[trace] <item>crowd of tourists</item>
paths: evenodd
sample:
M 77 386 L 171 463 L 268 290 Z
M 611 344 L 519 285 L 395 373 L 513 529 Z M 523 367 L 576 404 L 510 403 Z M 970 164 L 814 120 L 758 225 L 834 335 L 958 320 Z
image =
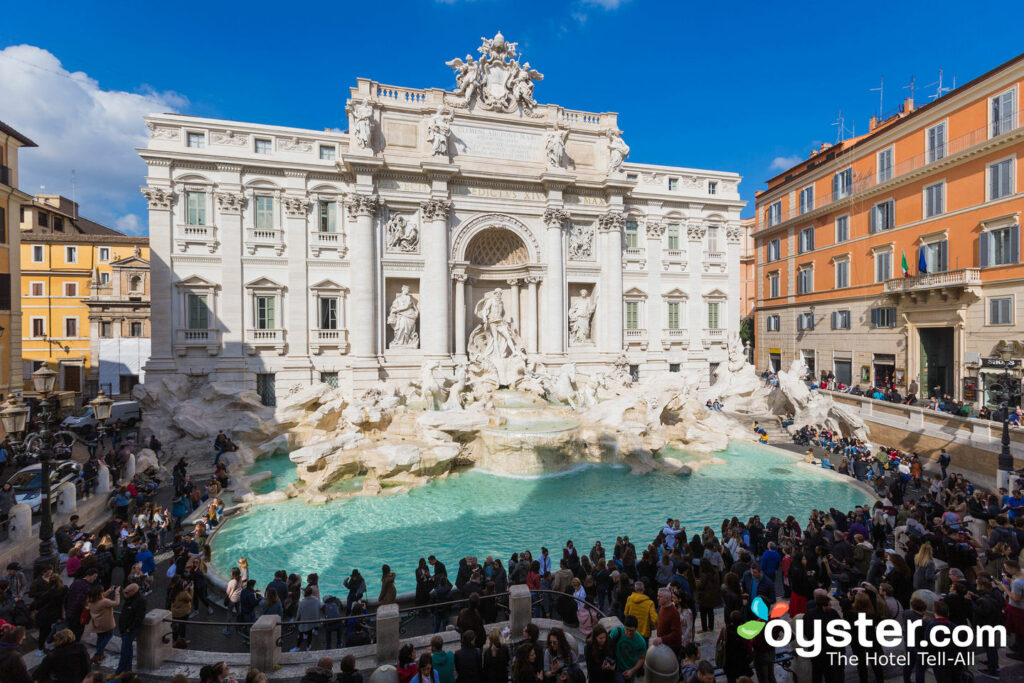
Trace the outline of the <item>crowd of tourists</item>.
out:
M 649 644 L 665 644 L 678 656 L 682 681 L 710 683 L 718 670 L 731 682 L 750 676 L 772 683 L 778 654 L 761 635 L 749 640 L 736 629 L 754 617 L 754 600 L 788 600 L 790 615 L 823 622 L 865 614 L 872 620 L 891 618 L 934 625 L 1006 625 L 1014 637 L 1007 656 L 1024 661 L 1024 574 L 1020 565 L 1024 539 L 1024 499 L 1019 481 L 997 496 L 977 490 L 961 474 L 950 474 L 948 454 L 941 459 L 942 476 L 925 481 L 917 456 L 883 448 L 873 455 L 860 443 L 827 430 L 804 428 L 796 437 L 844 458 L 852 473 L 861 461 L 888 483 L 883 501 L 849 511 L 815 510 L 803 526 L 793 516 L 723 520 L 719 527 L 689 531 L 676 519 L 668 519 L 647 543 L 620 536 L 608 549 L 598 540 L 585 551 L 568 541 L 559 549 L 520 549 L 507 558 L 459 558 L 451 570 L 435 555 L 419 560 L 414 601 L 431 618 L 437 634 L 454 625 L 460 646 L 452 653 L 438 634 L 424 653 L 405 644 L 396 663 L 401 681 L 517 683 L 624 682 L 640 675 Z M 56 531 L 65 571 L 47 571 L 29 581 L 17 562 L 8 566 L 0 586 L 0 681 L 85 681 L 106 657 L 106 648 L 116 633 L 122 644 L 114 675 L 132 681 L 133 645 L 148 609 L 160 605 L 171 610 L 175 646 L 188 647 L 189 621 L 222 606 L 237 624 L 224 634 L 246 638 L 246 627 L 262 615 L 274 614 L 295 625 L 297 651 L 372 643 L 374 622 L 367 600 L 367 582 L 357 568 L 344 579 L 347 595 L 321 595 L 318 576 L 279 571 L 260 592 L 244 558 L 233 568 L 224 598 L 212 597 L 206 573 L 210 559 L 209 534 L 220 521 L 224 506 L 216 496 L 230 481 L 225 467 L 202 485 L 192 482 L 185 459 L 176 462 L 171 478 L 175 503 L 189 501 L 184 516 L 134 496 L 95 534 L 82 528 L 75 517 Z M 587 639 L 580 653 L 562 630 L 554 627 L 543 640 L 535 623 L 518 635 L 485 626 L 498 622 L 509 586 L 522 584 L 531 591 L 534 616 L 557 619 Z M 354 659 L 346 657 L 336 673 L 333 660 L 323 658 L 305 674 L 304 683 L 359 682 Z M 815 680 L 839 681 L 844 671 L 827 649 L 812 661 Z M 29 629 L 35 630 L 43 662 L 29 675 L 19 653 Z M 396 573 L 386 564 L 380 570 L 379 606 L 397 602 Z M 161 570 L 170 580 L 161 604 L 153 594 L 157 551 L 169 550 L 173 559 Z M 938 680 L 955 680 L 962 665 L 950 658 L 932 666 Z M 912 651 L 906 678 L 921 682 L 930 661 Z M 220 663 L 202 668 L 200 682 L 230 680 L 227 667 Z M 984 652 L 984 674 L 998 675 L 999 653 L 993 647 Z M 697 634 L 713 633 L 714 653 L 699 651 Z M 973 536 L 964 520 L 967 515 L 985 523 L 986 533 Z M 882 680 L 880 670 L 858 665 L 859 678 Z M 200 508 L 204 512 L 195 523 L 182 528 L 183 517 Z M 621 625 L 609 629 L 600 623 L 602 616 L 617 616 Z M 96 645 L 87 649 L 81 637 L 94 632 Z M 262 681 L 260 672 L 250 672 L 245 680 Z

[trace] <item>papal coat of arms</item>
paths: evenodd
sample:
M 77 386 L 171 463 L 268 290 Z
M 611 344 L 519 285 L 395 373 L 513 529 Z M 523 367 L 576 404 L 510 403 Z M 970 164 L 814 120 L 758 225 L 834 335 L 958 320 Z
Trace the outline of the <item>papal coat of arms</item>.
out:
M 533 96 L 534 82 L 544 77 L 527 62 L 520 64 L 516 42 L 507 42 L 499 31 L 493 39 L 482 38 L 482 44 L 478 49 L 482 57 L 476 60 L 468 53 L 464 59 L 456 58 L 445 63 L 455 70 L 457 85 L 454 93 L 463 97 L 465 106 L 472 106 L 474 100 L 482 109 L 505 112 L 511 112 L 519 108 L 524 114 L 531 115 L 536 104 Z

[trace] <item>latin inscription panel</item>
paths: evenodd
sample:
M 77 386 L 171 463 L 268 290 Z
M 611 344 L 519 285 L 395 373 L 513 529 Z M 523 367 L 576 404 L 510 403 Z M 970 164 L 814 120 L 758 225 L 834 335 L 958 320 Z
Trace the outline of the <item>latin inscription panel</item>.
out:
M 488 158 L 497 158 L 518 161 L 541 161 L 542 140 L 540 135 L 522 132 L 478 127 L 455 124 L 451 126 L 453 147 L 456 156 L 470 156 Z

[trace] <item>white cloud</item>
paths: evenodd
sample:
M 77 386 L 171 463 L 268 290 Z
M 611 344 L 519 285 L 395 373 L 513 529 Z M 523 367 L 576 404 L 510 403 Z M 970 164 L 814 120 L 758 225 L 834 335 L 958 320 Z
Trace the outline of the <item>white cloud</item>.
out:
M 607 10 L 612 10 L 616 9 L 629 0 L 582 0 L 583 4 L 588 5 L 593 5 L 601 7 Z
M 131 213 L 118 217 L 113 227 L 117 230 L 130 235 L 144 235 L 148 232 L 147 227 L 140 220 L 137 214 Z
M 791 156 L 780 156 L 773 159 L 770 165 L 770 170 L 775 171 L 780 171 L 788 169 L 800 162 L 803 158 L 798 155 L 793 155 Z
M 0 51 L 0 92 L 4 93 L 1 114 L 6 123 L 33 140 L 40 147 L 24 149 L 19 153 L 20 187 L 26 193 L 37 194 L 44 185 L 48 194 L 72 195 L 72 169 L 76 175 L 74 193 L 82 216 L 106 225 L 138 234 L 148 232 L 137 216 L 145 208 L 138 187 L 144 183 L 146 168 L 134 149 L 145 145 L 148 138 L 143 116 L 151 113 L 176 111 L 188 104 L 184 97 L 172 92 L 156 92 L 144 86 L 137 92 L 106 90 L 84 72 L 67 72 L 56 57 L 46 50 L 30 45 L 16 45 Z

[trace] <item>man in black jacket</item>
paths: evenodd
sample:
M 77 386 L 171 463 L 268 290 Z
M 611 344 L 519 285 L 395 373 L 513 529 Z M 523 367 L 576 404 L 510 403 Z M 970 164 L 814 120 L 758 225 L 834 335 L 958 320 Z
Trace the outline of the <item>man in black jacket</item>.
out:
M 127 585 L 123 592 L 125 600 L 118 624 L 121 640 L 121 650 L 120 659 L 115 673 L 119 674 L 127 671 L 131 671 L 134 654 L 134 641 L 140 631 L 147 612 L 146 598 L 140 593 L 138 584 L 132 583 Z
M 86 602 L 86 597 L 89 590 L 98 579 L 98 571 L 93 568 L 85 571 L 84 575 L 74 580 L 68 590 L 65 600 L 65 613 L 70 628 L 76 636 L 76 640 L 80 640 L 84 629 L 84 624 L 81 623 L 81 614 Z

